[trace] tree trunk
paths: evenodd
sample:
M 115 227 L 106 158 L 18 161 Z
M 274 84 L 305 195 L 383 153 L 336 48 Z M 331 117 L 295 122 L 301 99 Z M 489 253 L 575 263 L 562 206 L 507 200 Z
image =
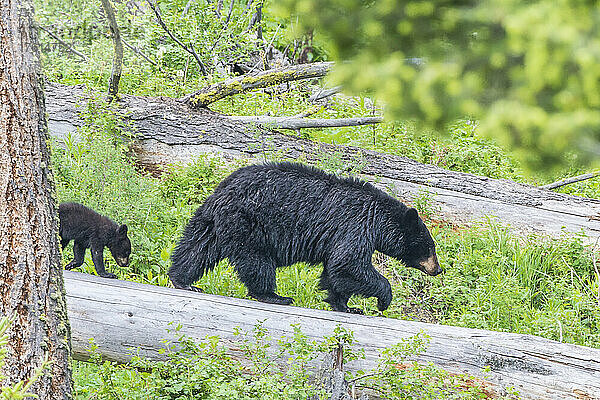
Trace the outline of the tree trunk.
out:
M 165 98 L 150 98 L 122 95 L 120 104 L 125 121 L 132 124 L 136 135 L 132 148 L 141 164 L 150 170 L 160 171 L 167 164 L 192 162 L 199 154 L 217 154 L 228 160 L 246 158 L 255 161 L 266 161 L 278 158 L 307 161 L 336 167 L 341 172 L 354 172 L 386 191 L 391 191 L 400 199 L 411 204 L 425 202 L 434 218 L 461 225 L 477 224 L 489 218 L 497 218 L 498 223 L 511 226 L 516 233 L 528 234 L 532 233 L 560 237 L 566 232 L 577 233 L 584 232 L 587 236 L 586 241 L 593 244 L 600 236 L 600 201 L 562 194 L 512 182 L 445 170 L 435 166 L 422 164 L 406 158 L 352 147 L 331 145 L 298 138 L 252 124 L 233 121 L 227 117 L 205 109 L 194 111 L 177 100 Z M 76 105 L 86 101 L 82 87 L 52 85 L 47 89 L 50 130 L 52 134 L 59 136 L 75 131 L 82 123 L 77 113 Z
M 33 25 L 33 6 L 31 0 L 1 0 L 0 9 L 0 260 L 0 315 L 17 315 L 8 333 L 7 359 L 1 373 L 7 377 L 3 385 L 29 379 L 47 355 L 51 368 L 29 390 L 43 400 L 70 399 L 72 386 L 70 364 L 70 329 L 67 317 L 58 239 L 58 224 L 52 175 L 49 166 L 48 136 L 40 69 L 38 37 Z
M 119 83 L 122 72 L 123 54 L 123 46 L 113 7 L 109 0 L 101 0 L 102 5 L 111 31 L 114 48 L 113 62 L 108 91 L 108 99 L 110 101 L 116 97 L 119 89 Z
M 430 362 L 452 373 L 473 375 L 489 383 L 488 389 L 498 395 L 511 387 L 520 392 L 522 399 L 597 399 L 600 392 L 600 349 L 562 343 L 534 336 L 432 324 L 379 317 L 363 316 L 337 312 L 267 304 L 251 300 L 231 298 L 130 282 L 104 279 L 91 275 L 65 271 L 65 277 L 70 317 L 73 327 L 73 346 L 75 359 L 89 358 L 89 339 L 93 338 L 103 359 L 126 363 L 133 354 L 154 359 L 164 359 L 165 355 L 159 351 L 164 348 L 163 338 L 174 341 L 181 333 L 197 341 L 216 334 L 231 356 L 242 360 L 239 339 L 232 335 L 237 326 L 248 333 L 260 320 L 273 339 L 293 335 L 293 324 L 297 325 L 310 340 L 320 340 L 331 335 L 338 324 L 354 333 L 355 349 L 365 349 L 365 358 L 345 365 L 345 370 L 354 372 L 361 370 L 367 372 L 375 367 L 381 350 L 422 332 L 430 337 L 426 352 L 412 358 L 420 362 Z M 174 330 L 180 323 L 182 329 Z

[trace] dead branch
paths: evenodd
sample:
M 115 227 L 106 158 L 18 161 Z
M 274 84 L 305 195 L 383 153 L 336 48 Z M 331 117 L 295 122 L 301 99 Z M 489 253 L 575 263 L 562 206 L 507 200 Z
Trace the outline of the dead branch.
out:
M 218 0 L 216 8 L 216 13 L 218 18 L 221 18 L 221 12 L 223 4 L 223 0 Z
M 328 73 L 334 63 L 328 62 L 319 62 L 321 63 L 303 64 L 288 67 L 284 67 L 249 75 L 233 78 L 202 89 L 181 99 L 191 107 L 197 109 L 208 105 L 225 97 L 254 89 L 272 86 L 291 81 L 322 77 Z
M 200 68 L 203 75 L 207 76 L 208 74 L 204 64 L 199 57 L 195 50 L 191 44 L 186 45 L 173 34 L 166 25 L 163 20 L 157 5 L 150 0 L 147 1 L 153 11 L 156 17 L 159 24 L 168 35 L 174 41 L 187 52 L 193 56 L 197 62 Z
M 234 6 L 234 1 L 236 0 L 231 0 L 230 5 L 228 12 L 228 14 L 224 25 L 227 27 L 230 21 Z
M 279 23 L 276 30 L 266 48 L 263 55 L 264 70 L 266 70 L 270 69 L 267 61 L 269 57 L 272 57 L 272 53 L 271 48 L 272 50 L 272 45 L 281 27 Z
M 113 63 L 110 80 L 109 79 L 108 97 L 109 101 L 116 97 L 119 87 L 119 83 L 122 71 L 123 53 L 123 46 L 120 34 L 120 31 L 117 24 L 115 14 L 112 6 L 109 0 L 101 0 L 102 5 L 111 30 L 114 47 Z
M 594 178 L 600 175 L 600 172 L 594 172 L 592 173 L 588 173 L 569 178 L 554 182 L 546 185 L 540 186 L 540 188 L 549 190 L 554 189 L 574 183 L 579 182 L 585 180 Z
M 82 60 L 87 62 L 88 60 L 86 56 L 82 53 L 78 51 L 73 47 L 64 41 L 57 35 L 55 34 L 50 30 L 41 25 L 37 24 L 36 25 L 36 26 L 45 32 L 50 36 L 56 40 L 64 47 L 69 51 L 74 54 L 81 58 L 82 58 Z
M 325 89 L 323 88 L 317 91 L 310 96 L 309 99 L 310 102 L 316 102 L 316 101 L 324 99 L 338 93 L 342 91 L 342 86 L 337 86 L 330 89 Z
M 314 119 L 287 117 L 250 116 L 226 116 L 227 119 L 248 123 L 253 123 L 266 126 L 270 128 L 279 129 L 286 129 L 295 130 L 307 128 L 322 128 L 341 127 L 356 126 L 372 124 L 377 124 L 383 122 L 383 117 L 377 117 L 344 118 L 334 119 Z
M 156 62 L 149 58 L 149 57 L 136 47 L 128 43 L 125 39 L 121 38 L 122 43 L 131 50 L 143 58 L 147 61 L 154 66 L 155 66 L 160 69 L 160 67 Z

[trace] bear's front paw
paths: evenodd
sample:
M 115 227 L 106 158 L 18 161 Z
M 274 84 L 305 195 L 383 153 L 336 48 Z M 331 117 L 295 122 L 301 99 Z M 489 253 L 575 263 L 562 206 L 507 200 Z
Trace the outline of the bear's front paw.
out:
M 78 267 L 72 262 L 68 263 L 65 267 L 65 270 L 73 270 L 71 269 Z
M 116 279 L 117 277 L 117 275 L 108 272 L 104 272 L 104 273 L 99 274 L 100 277 L 112 279 Z

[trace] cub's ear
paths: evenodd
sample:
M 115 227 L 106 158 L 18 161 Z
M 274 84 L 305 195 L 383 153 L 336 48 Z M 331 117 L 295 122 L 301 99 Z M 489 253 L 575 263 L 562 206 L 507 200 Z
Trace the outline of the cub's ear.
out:
M 120 235 L 125 236 L 127 234 L 128 230 L 128 228 L 126 224 L 122 224 L 117 230 L 117 233 Z
M 409 208 L 406 212 L 404 216 L 404 222 L 406 226 L 416 226 L 418 223 L 419 218 L 417 210 L 413 208 Z

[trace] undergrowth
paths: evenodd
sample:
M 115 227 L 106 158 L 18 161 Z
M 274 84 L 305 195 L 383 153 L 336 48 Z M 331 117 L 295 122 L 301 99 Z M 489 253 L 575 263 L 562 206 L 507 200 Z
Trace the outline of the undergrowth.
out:
M 234 358 L 218 336 L 209 336 L 201 340 L 193 340 L 175 330 L 176 340 L 164 343 L 164 361 L 153 361 L 137 356 L 127 363 L 119 365 L 103 360 L 92 341 L 90 348 L 90 363 L 76 363 L 74 367 L 76 398 L 82 400 L 94 399 L 105 400 L 137 399 L 180 400 L 212 399 L 233 400 L 271 399 L 275 400 L 326 399 L 330 396 L 324 379 L 314 378 L 314 371 L 319 368 L 326 374 L 333 360 L 327 356 L 334 349 L 342 348 L 344 365 L 364 358 L 364 352 L 356 348 L 353 334 L 338 325 L 329 336 L 320 341 L 312 340 L 303 333 L 297 325 L 292 326 L 293 334 L 276 339 L 272 337 L 261 322 L 251 331 L 234 330 L 234 344 L 239 350 Z M 483 381 L 467 375 L 451 374 L 429 363 L 418 363 L 413 360 L 426 350 L 428 337 L 420 332 L 415 336 L 400 340 L 398 344 L 382 351 L 376 367 L 372 372 L 345 373 L 346 380 L 358 391 L 366 389 L 390 400 L 418 399 L 476 399 L 489 398 L 490 394 Z

